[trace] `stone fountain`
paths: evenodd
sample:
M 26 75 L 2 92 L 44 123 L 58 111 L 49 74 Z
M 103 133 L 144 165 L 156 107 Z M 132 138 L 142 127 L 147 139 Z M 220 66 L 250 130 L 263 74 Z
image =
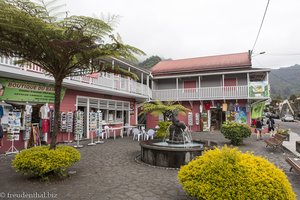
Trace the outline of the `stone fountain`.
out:
M 152 140 L 144 141 L 140 142 L 141 148 L 141 160 L 145 163 L 156 166 L 171 168 L 178 168 L 181 166 L 186 164 L 198 156 L 201 156 L 205 149 L 210 149 L 217 144 L 214 142 L 202 140 L 192 140 L 191 133 L 187 129 L 184 123 L 179 121 L 176 116 L 176 112 L 171 112 L 169 117 L 172 121 L 172 123 L 168 128 L 166 137 L 162 140 Z

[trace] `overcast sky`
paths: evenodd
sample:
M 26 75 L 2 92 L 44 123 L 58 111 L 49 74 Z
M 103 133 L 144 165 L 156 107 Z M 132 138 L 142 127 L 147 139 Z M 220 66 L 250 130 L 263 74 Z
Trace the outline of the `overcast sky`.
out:
M 71 15 L 101 16 L 101 13 L 108 14 L 113 14 L 121 16 L 119 24 L 115 31 L 121 35 L 124 42 L 139 48 L 147 53 L 147 57 L 153 55 L 157 55 L 164 58 L 178 59 L 244 52 L 252 49 L 263 15 L 268 0 L 65 0 Z M 300 0 L 271 0 L 269 6 L 265 20 L 256 46 L 253 52 L 267 52 L 265 54 L 254 56 L 252 63 L 254 67 L 264 67 L 275 68 L 300 64 Z

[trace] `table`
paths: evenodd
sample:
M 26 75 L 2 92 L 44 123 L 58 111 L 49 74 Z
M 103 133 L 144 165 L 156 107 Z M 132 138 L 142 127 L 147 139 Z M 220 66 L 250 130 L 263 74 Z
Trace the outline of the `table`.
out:
M 122 131 L 123 127 L 115 127 L 113 128 L 108 128 L 113 131 L 114 137 L 114 141 L 116 138 L 116 130 L 120 130 L 120 135 L 123 139 L 123 129 Z

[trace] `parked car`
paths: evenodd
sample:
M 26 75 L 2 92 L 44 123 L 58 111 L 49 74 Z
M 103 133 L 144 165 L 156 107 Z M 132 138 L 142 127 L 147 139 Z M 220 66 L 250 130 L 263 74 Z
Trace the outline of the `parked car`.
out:
M 289 114 L 285 114 L 281 119 L 281 121 L 285 122 L 289 122 L 287 121 L 292 122 L 294 121 L 294 117 L 293 116 Z

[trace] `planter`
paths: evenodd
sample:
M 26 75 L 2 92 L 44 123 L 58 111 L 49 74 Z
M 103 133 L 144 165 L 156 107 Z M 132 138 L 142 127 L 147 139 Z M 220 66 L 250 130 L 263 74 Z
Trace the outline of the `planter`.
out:
M 283 141 L 290 141 L 290 135 L 288 133 L 287 135 L 283 135 L 285 136 L 285 140 Z
M 300 152 L 300 141 L 296 141 L 296 150 L 299 154 Z

